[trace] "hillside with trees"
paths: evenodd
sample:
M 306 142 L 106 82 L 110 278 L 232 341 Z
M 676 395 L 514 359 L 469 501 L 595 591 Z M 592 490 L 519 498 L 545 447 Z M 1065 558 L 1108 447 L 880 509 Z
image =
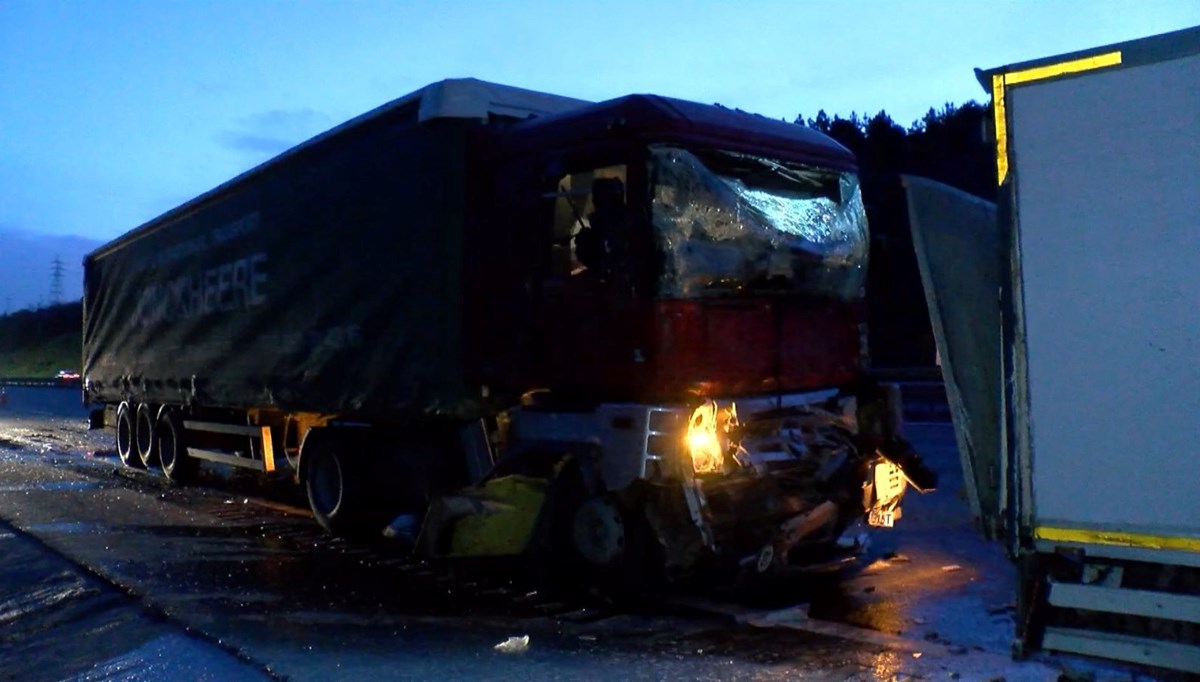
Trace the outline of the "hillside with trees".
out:
M 59 370 L 81 370 L 81 343 L 82 315 L 81 302 L 46 307 L 38 310 L 23 310 L 0 317 L 0 378 L 53 378 Z

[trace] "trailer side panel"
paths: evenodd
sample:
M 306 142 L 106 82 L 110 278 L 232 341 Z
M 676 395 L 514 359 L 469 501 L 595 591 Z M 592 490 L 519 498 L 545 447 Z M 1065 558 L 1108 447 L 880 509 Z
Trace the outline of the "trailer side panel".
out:
M 369 417 L 457 409 L 462 396 L 458 337 L 465 130 L 477 122 L 444 119 L 418 123 L 416 104 L 319 143 L 215 195 L 188 213 L 174 216 L 90 257 L 85 264 L 85 368 L 91 400 L 111 402 L 129 398 L 152 403 L 198 403 L 231 408 L 274 407 Z

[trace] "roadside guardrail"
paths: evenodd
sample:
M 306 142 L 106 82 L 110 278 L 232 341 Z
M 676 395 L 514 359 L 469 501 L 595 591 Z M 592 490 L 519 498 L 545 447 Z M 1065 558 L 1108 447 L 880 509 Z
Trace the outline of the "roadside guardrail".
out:
M 53 388 L 68 388 L 79 389 L 82 385 L 81 379 L 64 379 L 41 377 L 0 377 L 0 386 L 44 387 Z

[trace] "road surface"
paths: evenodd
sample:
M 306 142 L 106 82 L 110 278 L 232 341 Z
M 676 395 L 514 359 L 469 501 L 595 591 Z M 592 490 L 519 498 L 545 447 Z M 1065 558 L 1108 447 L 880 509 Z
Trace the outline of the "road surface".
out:
M 942 477 L 942 489 L 925 497 L 909 493 L 898 528 L 874 533 L 873 551 L 861 572 L 811 590 L 778 585 L 751 595 L 673 595 L 655 603 L 614 603 L 587 593 L 586 585 L 564 597 L 495 566 L 442 566 L 411 562 L 393 545 L 352 545 L 323 536 L 295 492 L 283 484 L 262 488 L 254 475 L 208 468 L 201 487 L 173 488 L 161 476 L 121 467 L 112 450 L 112 433 L 86 431 L 86 415 L 74 390 L 12 387 L 0 415 L 0 610 L 0 679 L 419 680 L 447 679 L 616 680 L 1057 680 L 1064 669 L 1102 680 L 1156 679 L 1144 673 L 1076 658 L 1042 656 L 1021 663 L 1010 660 L 1015 574 L 998 546 L 987 544 L 970 528 L 951 431 L 947 424 L 911 425 L 908 433 Z M 529 635 L 529 645 L 519 653 L 499 652 L 496 643 Z

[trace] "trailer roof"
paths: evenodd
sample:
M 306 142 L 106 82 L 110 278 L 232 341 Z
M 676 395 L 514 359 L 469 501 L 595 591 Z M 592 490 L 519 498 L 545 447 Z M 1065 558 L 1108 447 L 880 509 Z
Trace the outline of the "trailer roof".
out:
M 196 197 L 148 221 L 88 254 L 87 259 L 99 257 L 123 244 L 189 213 L 214 197 L 300 153 L 347 131 L 415 105 L 416 121 L 422 122 L 438 119 L 475 119 L 486 121 L 493 115 L 519 119 L 561 112 L 589 105 L 588 101 L 488 82 L 473 78 L 444 79 L 409 93 L 338 125 L 299 144 Z
M 471 118 L 486 120 L 492 115 L 521 118 L 557 113 L 589 105 L 589 101 L 492 83 L 472 78 L 445 80 L 432 84 L 345 123 L 349 126 L 363 118 L 420 99 L 418 121 L 425 121 L 438 118 Z
M 993 76 L 1007 75 L 1070 64 L 1084 64 L 1090 60 L 1116 55 L 1115 60 L 1099 66 L 1125 68 L 1166 61 L 1200 53 L 1200 25 L 1158 35 L 1041 58 L 988 69 L 975 69 L 976 77 L 980 84 L 989 94 L 993 92 Z M 1087 68 L 1076 68 L 1058 73 L 1047 73 L 1035 79 L 1067 75 L 1097 67 L 1092 66 Z
M 853 153 L 828 136 L 808 127 L 717 105 L 708 105 L 655 95 L 637 94 L 611 100 L 589 107 L 522 122 L 505 132 L 506 144 L 511 148 L 539 149 L 552 146 L 557 142 L 568 144 L 592 133 L 597 137 L 624 128 L 652 141 L 675 142 L 754 154 L 768 153 L 772 156 L 808 163 L 817 163 L 842 170 L 855 170 L 856 164 Z

